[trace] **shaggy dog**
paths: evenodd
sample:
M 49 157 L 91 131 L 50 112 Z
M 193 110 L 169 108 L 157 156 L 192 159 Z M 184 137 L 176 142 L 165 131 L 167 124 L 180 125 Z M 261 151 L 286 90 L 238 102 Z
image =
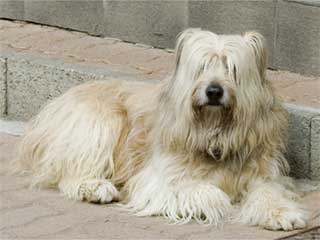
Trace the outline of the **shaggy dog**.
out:
M 266 78 L 266 51 L 263 37 L 259 33 L 251 32 L 242 35 L 219 35 L 199 29 L 187 29 L 177 39 L 175 71 L 171 77 L 157 84 L 119 81 L 92 82 L 75 87 L 51 102 L 31 121 L 21 144 L 19 168 L 28 170 L 31 174 L 31 185 L 41 187 L 57 187 L 68 198 L 93 202 L 107 203 L 118 200 L 140 216 L 162 215 L 176 222 L 184 223 L 194 219 L 199 222 L 217 225 L 230 214 L 236 202 L 241 208 L 234 220 L 251 225 L 255 225 L 274 230 L 290 230 L 306 227 L 308 215 L 286 177 L 288 165 L 283 155 L 287 116 L 281 104 L 275 97 L 272 88 Z

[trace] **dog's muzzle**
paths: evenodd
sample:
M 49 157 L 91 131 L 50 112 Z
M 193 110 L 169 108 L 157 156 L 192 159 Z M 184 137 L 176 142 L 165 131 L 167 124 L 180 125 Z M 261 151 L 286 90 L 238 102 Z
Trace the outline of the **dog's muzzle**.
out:
M 222 99 L 224 94 L 224 90 L 223 89 L 220 85 L 216 84 L 210 84 L 206 89 L 206 95 L 208 99 L 208 105 L 214 106 L 218 106 L 222 105 Z

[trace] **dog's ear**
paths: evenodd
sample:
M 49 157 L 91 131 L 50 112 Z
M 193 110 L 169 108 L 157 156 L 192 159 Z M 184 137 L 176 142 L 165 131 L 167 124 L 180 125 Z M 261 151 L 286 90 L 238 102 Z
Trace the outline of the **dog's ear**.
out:
M 265 79 L 266 70 L 267 66 L 267 56 L 266 43 L 265 39 L 260 33 L 252 31 L 253 32 L 246 32 L 244 35 L 245 38 L 252 50 L 254 54 L 256 60 L 257 66 L 259 69 L 260 74 L 263 80 L 264 79 Z
M 194 33 L 201 31 L 201 29 L 199 28 L 189 28 L 183 31 L 179 34 L 176 42 L 175 51 L 175 62 L 176 64 L 175 69 L 177 70 L 180 63 L 181 54 L 184 46 L 186 42 L 187 42 Z

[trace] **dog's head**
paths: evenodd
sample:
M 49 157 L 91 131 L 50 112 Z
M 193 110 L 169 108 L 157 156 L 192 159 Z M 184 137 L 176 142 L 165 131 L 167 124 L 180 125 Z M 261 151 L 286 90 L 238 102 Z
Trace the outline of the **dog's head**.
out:
M 193 112 L 198 109 L 205 109 L 205 111 L 212 111 L 219 112 L 220 110 L 241 108 L 241 105 L 250 105 L 250 101 L 256 101 L 264 88 L 266 67 L 266 53 L 264 39 L 261 34 L 254 32 L 245 33 L 244 35 L 218 35 L 211 32 L 198 29 L 189 29 L 181 33 L 177 41 L 176 50 L 176 66 L 173 80 L 170 84 L 171 95 L 175 97 L 179 106 L 192 107 Z
M 269 134 L 276 129 L 274 122 L 284 122 L 273 119 L 276 114 L 269 114 L 277 105 L 270 85 L 266 78 L 266 65 L 267 59 L 266 54 L 265 41 L 262 35 L 256 32 L 249 32 L 242 35 L 220 35 L 199 29 L 188 29 L 180 34 L 176 47 L 176 64 L 174 74 L 170 80 L 165 82 L 164 90 L 159 102 L 163 110 L 158 118 L 163 129 L 171 129 L 165 131 L 165 142 L 169 140 L 180 139 L 179 143 L 185 143 L 191 149 L 219 149 L 223 148 L 222 152 L 236 151 L 247 138 L 255 144 Z

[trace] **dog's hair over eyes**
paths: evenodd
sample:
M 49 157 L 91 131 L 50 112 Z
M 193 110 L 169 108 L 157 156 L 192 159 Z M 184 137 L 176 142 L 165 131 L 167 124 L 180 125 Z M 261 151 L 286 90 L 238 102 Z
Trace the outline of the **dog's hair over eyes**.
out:
M 241 36 L 218 35 L 198 29 L 190 29 L 179 36 L 176 47 L 176 65 L 173 77 L 174 81 L 165 82 L 164 92 L 160 96 L 160 102 L 163 106 L 159 118 L 161 129 L 170 129 L 164 131 L 164 143 L 177 142 L 176 136 L 186 145 L 186 149 L 192 150 L 202 148 L 207 148 L 209 153 L 214 156 L 213 151 L 221 153 L 220 160 L 231 158 L 236 160 L 234 154 L 240 155 L 243 149 L 245 156 L 261 143 L 267 144 L 269 140 L 271 145 L 277 145 L 280 153 L 284 146 L 282 142 L 285 126 L 285 114 L 279 114 L 275 116 L 270 116 L 272 109 L 282 109 L 274 96 L 272 88 L 266 78 L 266 66 L 267 58 L 266 54 L 265 41 L 261 34 L 254 32 L 249 32 Z M 214 67 L 219 60 L 223 63 L 225 72 L 224 79 L 220 79 L 228 90 L 233 102 L 230 106 L 232 109 L 219 108 L 213 111 L 205 109 L 201 112 L 205 117 L 198 116 L 199 112 L 192 102 L 192 94 L 199 81 L 199 76 L 204 75 L 209 71 L 222 71 Z M 196 137 L 200 133 L 199 128 L 206 126 L 215 129 L 223 129 L 223 131 L 217 130 L 207 132 L 217 134 L 219 131 L 219 137 L 208 136 L 210 144 L 208 148 L 208 139 L 204 136 Z M 287 165 L 281 163 L 281 169 L 287 171 Z M 280 140 L 275 144 L 274 139 Z M 200 139 L 204 140 L 202 145 Z M 196 129 L 196 133 L 191 132 Z
M 75 87 L 51 102 L 32 120 L 22 140 L 19 157 L 14 167 L 31 172 L 31 186 L 58 187 L 68 198 L 104 203 L 112 201 L 120 201 L 139 215 L 163 215 L 176 222 L 187 222 L 192 219 L 205 223 L 217 225 L 231 212 L 233 203 L 242 203 L 239 222 L 275 229 L 290 229 L 305 227 L 307 215 L 299 204 L 293 200 L 296 196 L 291 190 L 291 185 L 283 180 L 289 169 L 287 162 L 283 156 L 287 118 L 287 114 L 275 96 L 272 87 L 266 77 L 266 67 L 267 61 L 265 41 L 261 34 L 251 31 L 242 35 L 219 35 L 199 29 L 188 29 L 178 36 L 175 53 L 175 69 L 171 76 L 157 84 L 121 81 L 92 82 Z

